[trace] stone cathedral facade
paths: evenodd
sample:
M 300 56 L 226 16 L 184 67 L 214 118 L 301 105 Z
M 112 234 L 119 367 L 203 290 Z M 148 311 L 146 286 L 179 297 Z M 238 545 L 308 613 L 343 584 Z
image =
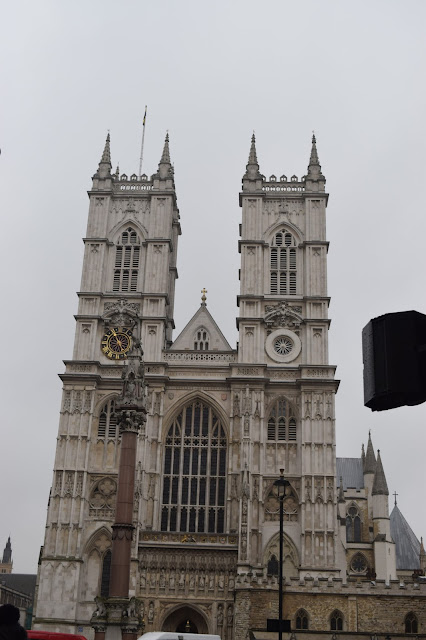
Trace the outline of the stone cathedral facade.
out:
M 288 482 L 284 504 L 284 615 L 296 633 L 351 631 L 355 633 L 406 632 L 425 633 L 425 586 L 418 577 L 424 568 L 424 550 L 413 534 L 413 555 L 399 562 L 388 506 L 388 490 L 380 454 L 375 454 L 371 440 L 360 458 L 336 458 L 334 399 L 338 386 L 334 366 L 328 362 L 328 319 L 326 209 L 328 200 L 314 136 L 306 176 L 265 176 L 260 173 L 253 136 L 239 200 L 242 212 L 239 246 L 241 261 L 237 348 L 230 346 L 208 310 L 205 297 L 187 325 L 175 339 L 173 314 L 180 218 L 167 136 L 157 173 L 150 177 L 112 173 L 109 136 L 89 194 L 90 204 L 72 360 L 66 362 L 54 474 L 48 510 L 45 542 L 40 558 L 34 627 L 83 633 L 91 639 L 95 597 L 107 597 L 111 554 L 111 526 L 114 520 L 120 440 L 113 405 L 121 389 L 121 372 L 136 326 L 140 332 L 144 355 L 148 418 L 138 440 L 130 594 L 139 600 L 146 631 L 165 630 L 219 633 L 225 640 L 246 640 L 249 632 L 258 634 L 277 613 L 279 504 L 274 484 L 283 468 Z M 403 517 L 398 510 L 397 528 L 401 531 Z

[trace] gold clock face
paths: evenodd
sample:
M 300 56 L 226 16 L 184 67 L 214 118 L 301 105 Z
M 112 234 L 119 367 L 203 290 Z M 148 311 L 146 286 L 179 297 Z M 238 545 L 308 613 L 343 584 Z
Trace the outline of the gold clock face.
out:
M 101 341 L 101 348 L 103 353 L 111 360 L 118 360 L 126 358 L 127 355 L 130 350 L 132 343 L 132 330 L 124 327 L 116 327 L 114 328 L 110 328 L 104 335 Z

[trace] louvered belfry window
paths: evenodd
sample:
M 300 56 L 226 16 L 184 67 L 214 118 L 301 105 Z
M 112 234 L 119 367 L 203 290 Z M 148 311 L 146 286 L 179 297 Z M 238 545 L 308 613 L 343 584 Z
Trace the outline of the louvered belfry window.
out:
M 183 409 L 175 419 L 168 432 L 165 445 L 161 527 L 162 531 L 198 532 L 203 533 L 223 533 L 225 529 L 225 503 L 227 443 L 224 429 L 218 417 L 208 405 L 198 401 L 194 401 Z
M 136 292 L 137 290 L 140 259 L 140 240 L 135 230 L 129 227 L 121 234 L 120 239 L 116 247 L 113 283 L 113 291 L 132 292 Z
M 296 441 L 297 437 L 297 425 L 296 418 L 293 407 L 286 399 L 281 398 L 276 400 L 270 412 L 267 427 L 267 437 L 269 441 Z
M 111 440 L 116 440 L 117 436 L 117 420 L 114 412 L 115 410 L 115 400 L 109 400 L 103 407 L 99 417 L 98 430 L 98 439 Z
M 292 234 L 286 230 L 282 230 L 275 234 L 270 251 L 270 293 L 278 295 L 296 295 L 297 291 L 297 249 L 296 240 Z

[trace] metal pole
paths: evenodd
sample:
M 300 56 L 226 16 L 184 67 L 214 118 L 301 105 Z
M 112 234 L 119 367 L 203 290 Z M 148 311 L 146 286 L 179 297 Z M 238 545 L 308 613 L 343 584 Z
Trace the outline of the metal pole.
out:
M 145 128 L 146 119 L 147 111 L 147 106 L 145 106 L 145 111 L 143 121 L 143 129 L 141 147 L 140 161 L 139 168 L 139 178 L 141 178 L 142 172 L 143 156 L 144 148 Z
M 279 640 L 282 640 L 283 613 L 283 500 L 284 496 L 280 496 L 280 524 L 279 547 L 279 636 Z

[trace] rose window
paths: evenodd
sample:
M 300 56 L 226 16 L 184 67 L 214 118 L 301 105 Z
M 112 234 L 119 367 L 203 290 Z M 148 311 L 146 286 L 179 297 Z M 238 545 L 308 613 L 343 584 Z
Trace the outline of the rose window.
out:
M 364 573 L 367 569 L 368 565 L 367 564 L 366 558 L 361 554 L 356 554 L 353 558 L 351 564 L 351 570 L 357 573 Z
M 292 340 L 287 336 L 279 336 L 274 340 L 273 347 L 276 353 L 280 355 L 288 355 L 292 351 L 294 344 Z

